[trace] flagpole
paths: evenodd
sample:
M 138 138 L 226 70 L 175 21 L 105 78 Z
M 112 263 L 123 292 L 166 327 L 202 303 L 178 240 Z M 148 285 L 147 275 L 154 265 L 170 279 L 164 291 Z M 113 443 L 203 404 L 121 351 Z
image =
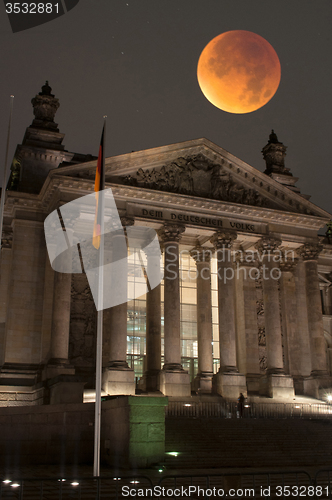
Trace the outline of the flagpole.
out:
M 5 162 L 3 179 L 2 186 L 1 194 L 0 213 L 0 249 L 2 245 L 2 234 L 4 214 L 4 210 L 5 196 L 7 181 L 8 159 L 9 148 L 10 136 L 12 116 L 14 96 L 12 94 L 10 97 L 10 112 L 8 128 L 7 137 L 6 151 L 5 156 Z
M 93 477 L 100 477 L 100 450 L 101 416 L 101 393 L 102 371 L 102 349 L 103 327 L 103 276 L 104 254 L 104 200 L 105 178 L 105 146 L 106 124 L 106 116 L 104 116 L 103 140 L 102 149 L 102 175 L 101 182 L 102 190 L 99 195 L 101 219 L 100 222 L 100 238 L 99 255 L 98 278 L 98 302 L 97 325 L 96 359 L 96 388 L 95 411 L 95 423 L 94 446 L 94 454 Z

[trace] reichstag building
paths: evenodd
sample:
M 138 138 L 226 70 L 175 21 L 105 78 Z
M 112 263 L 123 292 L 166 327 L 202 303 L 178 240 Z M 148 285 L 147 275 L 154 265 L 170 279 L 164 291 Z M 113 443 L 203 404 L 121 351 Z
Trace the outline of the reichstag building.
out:
M 214 393 L 230 400 L 238 399 L 239 393 L 289 400 L 296 394 L 322 399 L 332 390 L 332 239 L 324 227 L 330 223 L 331 215 L 315 205 L 296 186 L 297 180 L 285 163 L 286 147 L 272 130 L 262 150 L 267 169 L 261 172 L 204 138 L 107 158 L 105 167 L 106 187 L 111 188 L 123 226 L 149 227 L 156 231 L 162 249 L 164 278 L 161 284 L 142 296 L 104 311 L 103 358 L 103 391 L 108 395 L 161 394 L 177 397 Z M 32 100 L 34 118 L 15 154 L 6 193 L 0 275 L 0 406 L 11 406 L 90 401 L 94 392 L 97 314 L 85 273 L 66 274 L 53 271 L 50 263 L 45 242 L 44 220 L 52 212 L 67 203 L 93 192 L 97 159 L 91 156 L 68 152 L 62 144 L 64 137 L 54 120 L 59 103 L 47 82 Z

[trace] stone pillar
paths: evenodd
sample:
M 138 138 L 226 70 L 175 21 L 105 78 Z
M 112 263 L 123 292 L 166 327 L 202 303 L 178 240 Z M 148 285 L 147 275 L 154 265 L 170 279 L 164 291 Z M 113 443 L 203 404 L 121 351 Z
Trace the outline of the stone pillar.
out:
M 5 361 L 5 352 L 6 348 L 5 335 L 5 329 L 7 317 L 7 311 L 9 299 L 9 290 L 11 279 L 12 251 L 12 242 L 13 234 L 12 229 L 8 227 L 4 229 L 2 236 L 0 259 L 0 367 Z
M 281 272 L 279 268 L 279 264 L 281 257 L 281 252 L 277 249 L 281 245 L 281 241 L 272 237 L 263 237 L 256 245 L 262 264 L 260 271 L 262 277 L 265 320 L 266 347 L 267 357 L 267 375 L 262 378 L 260 391 L 262 395 L 275 398 L 289 398 L 294 397 L 294 392 L 293 379 L 284 374 L 284 369 L 281 328 L 280 313 L 280 301 L 278 284 L 278 280 L 281 276 Z
M 218 306 L 219 328 L 220 362 L 220 368 L 218 373 L 214 376 L 213 381 L 214 391 L 227 398 L 238 399 L 240 392 L 246 392 L 246 380 L 244 374 L 239 374 L 237 366 L 236 347 L 235 298 L 234 284 L 235 280 L 235 274 L 231 256 L 231 249 L 233 241 L 238 236 L 234 233 L 225 231 L 226 232 L 217 232 L 210 240 L 217 252 L 218 268 Z
M 317 266 L 318 255 L 322 249 L 322 245 L 307 243 L 298 250 L 298 254 L 303 258 L 305 274 L 305 288 L 307 308 L 308 327 L 309 333 L 311 356 L 311 372 L 310 377 L 304 382 L 305 393 L 313 396 L 317 398 L 321 396 L 321 390 L 331 386 L 331 380 L 328 376 L 327 360 L 326 355 L 326 344 L 324 336 L 322 309 Z
M 143 388 L 149 392 L 159 391 L 161 364 L 161 285 L 158 285 L 146 294 L 146 371 L 144 375 L 144 379 Z M 158 253 L 149 252 L 147 255 L 147 273 L 149 277 L 154 269 L 160 269 L 160 254 Z
M 126 360 L 127 350 L 127 301 L 107 310 L 104 321 L 104 331 L 109 340 L 109 361 L 107 367 L 104 371 L 102 385 L 104 391 L 110 395 L 131 395 L 135 394 L 135 381 L 134 370 L 129 367 Z M 113 263 L 124 258 L 123 252 L 124 244 L 126 247 L 126 236 L 122 229 L 111 234 L 111 254 Z M 115 265 L 112 270 L 112 279 L 115 284 L 124 280 L 128 280 L 128 272 L 123 273 L 123 266 L 119 270 Z M 121 217 L 121 222 L 123 226 L 134 225 L 134 219 L 125 217 Z
M 330 316 L 331 314 L 332 316 L 332 302 L 331 285 L 325 287 L 324 294 L 325 292 L 325 314 Z M 331 279 L 331 277 L 329 274 L 329 279 Z
M 165 257 L 164 266 L 164 365 L 160 375 L 160 389 L 163 394 L 170 396 L 189 396 L 191 392 L 190 385 L 190 375 L 182 368 L 181 359 L 181 343 L 180 320 L 180 298 L 179 275 L 179 243 L 181 234 L 186 230 L 183 226 L 176 224 L 165 224 L 159 232 L 160 237 L 164 244 L 164 253 Z
M 212 389 L 213 365 L 212 340 L 213 340 L 212 331 L 212 314 L 211 291 L 211 273 L 210 262 L 212 250 L 208 248 L 197 247 L 191 251 L 191 257 L 195 260 L 197 268 L 197 326 L 198 348 L 198 373 L 195 378 L 194 385 L 195 390 L 204 393 L 211 393 Z
M 243 259 L 237 262 L 235 285 L 236 305 L 236 339 L 238 370 L 246 376 L 247 389 L 252 393 L 258 393 L 259 389 L 260 372 L 259 359 L 259 348 L 257 338 L 258 327 L 256 299 L 256 285 L 257 269 Z
M 70 365 L 68 354 L 69 354 L 70 311 L 71 299 L 71 285 L 72 275 L 70 272 L 65 273 L 55 272 L 54 278 L 53 299 L 50 357 L 43 374 L 43 379 L 50 379 L 60 375 L 74 375 L 75 371 L 74 367 Z M 65 230 L 70 246 L 73 242 L 73 231 L 69 229 Z M 63 258 L 68 259 L 68 252 Z M 68 261 L 65 267 L 69 270 Z M 63 238 L 59 236 L 59 242 Z M 63 231 L 62 228 L 57 231 Z
M 293 352 L 291 354 L 292 359 L 291 370 L 291 374 L 293 375 L 295 387 L 299 394 L 304 394 L 304 380 L 311 374 L 311 355 L 308 320 L 307 308 L 306 285 L 305 268 L 303 260 L 299 260 L 294 270 L 293 270 L 295 282 L 296 308 L 296 319 L 297 325 L 295 342 L 295 346 L 291 346 L 291 351 L 295 350 L 299 353 Z M 297 375 L 293 373 L 295 355 L 298 362 Z

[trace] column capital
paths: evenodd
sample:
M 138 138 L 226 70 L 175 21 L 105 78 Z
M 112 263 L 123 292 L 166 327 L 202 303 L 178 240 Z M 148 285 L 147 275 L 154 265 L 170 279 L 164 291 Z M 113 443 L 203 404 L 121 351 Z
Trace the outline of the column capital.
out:
M 255 245 L 255 247 L 259 253 L 263 254 L 267 252 L 272 253 L 276 251 L 281 244 L 281 240 L 277 238 L 268 236 L 261 238 Z
M 191 257 L 195 260 L 196 264 L 200 263 L 201 262 L 210 262 L 212 256 L 213 250 L 210 248 L 197 246 L 191 250 L 190 253 Z
M 1 248 L 5 248 L 10 249 L 12 248 L 13 235 L 13 231 L 12 228 L 6 228 L 6 226 L 3 230 L 2 235 Z
M 125 216 L 121 216 L 120 218 L 122 226 L 133 226 L 135 223 L 135 219 L 132 217 Z
M 279 262 L 279 266 L 281 271 L 284 272 L 293 272 L 295 269 L 298 263 L 298 258 L 290 258 L 286 255 L 283 253 Z
M 317 243 L 306 243 L 301 247 L 296 250 L 298 254 L 304 261 L 317 260 L 320 252 L 322 251 L 323 247 L 323 246 Z
M 233 232 L 229 231 L 219 231 L 214 234 L 210 240 L 210 241 L 214 246 L 216 250 L 223 249 L 229 249 L 233 246 L 233 241 L 237 238 L 237 234 Z
M 161 248 L 155 245 L 146 245 L 143 250 L 147 257 L 150 258 L 156 257 L 160 257 L 161 253 L 162 253 Z
M 163 243 L 172 242 L 179 242 L 181 237 L 181 234 L 185 232 L 185 228 L 183 225 L 177 224 L 165 224 L 160 228 L 158 232 L 158 236 L 159 236 Z

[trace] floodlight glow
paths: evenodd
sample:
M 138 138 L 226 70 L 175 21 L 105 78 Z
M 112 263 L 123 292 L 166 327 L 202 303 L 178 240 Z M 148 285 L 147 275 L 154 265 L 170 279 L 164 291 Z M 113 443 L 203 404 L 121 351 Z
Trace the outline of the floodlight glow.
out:
M 177 457 L 179 454 L 179 452 L 167 452 L 166 454 Z
M 20 484 L 18 483 L 13 483 L 12 482 L 11 487 L 15 488 L 20 486 Z
M 7 479 L 2 481 L 4 482 L 2 483 L 8 484 L 12 482 L 11 480 Z
M 192 405 L 190 404 L 184 404 L 185 407 L 190 407 Z
M 137 484 L 140 482 L 138 480 L 134 480 L 129 482 L 132 484 Z
M 332 401 L 332 395 L 330 394 L 327 395 L 327 400 L 330 401 Z
M 79 482 L 75 481 L 70 484 L 73 486 L 78 486 L 79 484 Z

